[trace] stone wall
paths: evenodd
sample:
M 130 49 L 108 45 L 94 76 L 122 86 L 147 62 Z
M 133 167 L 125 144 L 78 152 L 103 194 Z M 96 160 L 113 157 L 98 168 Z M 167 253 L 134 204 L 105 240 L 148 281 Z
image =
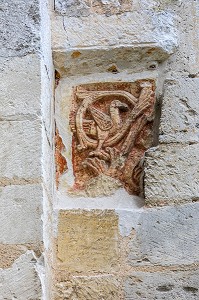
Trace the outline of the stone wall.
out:
M 198 141 L 197 100 L 198 54 L 196 38 L 198 27 L 198 9 L 196 1 L 176 1 L 55 1 L 55 11 L 52 16 L 52 48 L 55 67 L 58 77 L 55 95 L 55 113 L 56 131 L 62 144 L 57 163 L 57 177 L 54 207 L 54 249 L 53 260 L 54 276 L 53 299 L 198 299 L 198 219 Z M 104 143 L 103 130 L 99 131 L 101 119 L 109 121 L 107 107 L 112 107 L 115 98 L 126 104 L 131 111 L 123 117 L 124 112 L 118 112 L 124 125 L 134 112 L 129 101 L 121 97 L 137 98 L 135 107 L 143 117 L 143 121 L 136 116 L 129 135 L 124 134 L 124 144 L 127 148 L 111 141 L 118 137 L 108 132 Z M 145 108 L 141 109 L 140 103 L 152 103 L 150 90 L 155 92 L 156 99 L 152 114 Z M 124 159 L 127 163 L 123 165 L 117 158 Z M 148 89 L 143 87 L 143 83 L 151 85 Z M 139 171 L 141 167 L 141 177 L 136 181 Z M 139 180 L 144 180 L 143 184 L 139 185 Z
M 1 166 L 0 171 L 1 199 L 0 268 L 0 299 L 41 299 L 41 285 L 37 269 L 37 262 L 43 250 L 42 237 L 42 223 L 41 219 L 42 209 L 42 193 L 41 150 L 42 146 L 41 129 L 41 104 L 40 100 L 41 90 L 40 54 L 40 25 L 39 2 L 35 0 L 25 1 L 20 0 L 14 1 L 6 1 L 2 0 L 0 6 L 0 19 L 1 43 L 0 58 L 1 64 L 0 103 L 1 139 L 0 154 Z
M 72 0 L 25 0 L 2 1 L 0 5 L 1 43 L 0 55 L 2 79 L 0 84 L 1 110 L 1 156 L 0 183 L 1 187 L 0 282 L 0 299 L 36 300 L 91 299 L 148 299 L 198 299 L 199 224 L 198 219 L 199 180 L 198 143 L 199 136 L 198 113 L 198 13 L 199 9 L 197 1 L 171 0 Z

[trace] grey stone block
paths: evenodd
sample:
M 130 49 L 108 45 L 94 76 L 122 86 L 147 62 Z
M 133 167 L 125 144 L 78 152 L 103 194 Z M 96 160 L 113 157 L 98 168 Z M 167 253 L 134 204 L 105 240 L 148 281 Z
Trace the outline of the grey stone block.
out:
M 6 184 L 6 180 L 11 180 L 11 183 L 18 184 L 18 180 L 22 179 L 38 181 L 41 175 L 41 124 L 39 120 L 31 121 L 13 121 L 12 122 L 6 121 L 1 122 L 0 133 L 1 137 L 0 148 L 0 159 L 1 163 L 0 168 L 0 177 L 1 185 Z
M 40 115 L 41 106 L 40 101 L 41 88 L 40 67 L 40 59 L 38 55 L 28 55 L 24 57 L 4 58 L 0 58 L 1 71 L 0 69 L 2 79 L 0 83 L 0 120 L 16 120 L 33 119 Z
M 83 16 L 88 16 L 90 13 L 90 7 L 91 5 L 88 0 L 55 0 L 55 11 L 63 15 L 77 17 Z
M 124 299 L 129 300 L 144 300 L 142 299 L 151 300 L 174 300 L 195 300 L 199 299 L 199 291 L 198 287 L 199 283 L 199 270 L 173 271 L 169 271 L 163 270 L 156 272 L 133 272 L 125 282 L 125 295 Z
M 152 148 L 146 153 L 145 166 L 145 191 L 146 203 L 153 205 L 160 203 L 185 202 L 189 202 L 197 200 L 199 197 L 199 163 L 198 158 L 199 148 L 199 144 L 187 145 L 169 144 L 171 145 L 162 145 L 156 148 Z
M 23 186 L 12 186 L 0 187 L 0 243 L 11 244 L 35 243 L 39 243 L 42 239 L 42 223 L 41 219 L 42 209 L 42 189 L 40 185 L 25 185 Z
M 198 218 L 199 212 L 199 203 L 190 204 L 174 207 L 168 207 L 156 209 L 147 209 L 141 216 L 136 229 L 136 235 L 131 244 L 131 248 L 129 256 L 129 260 L 130 264 L 151 265 L 149 264 L 168 265 L 194 264 L 199 262 L 199 222 Z
M 11 268 L 5 269 L 0 269 L 0 300 L 12 299 L 23 300 L 28 300 L 26 299 L 35 300 L 41 300 L 42 296 L 40 280 L 35 268 L 35 264 L 36 260 L 32 253 L 29 250 L 27 253 L 20 256 L 14 263 Z
M 199 112 L 198 105 L 199 83 L 199 78 L 189 79 L 182 78 L 176 81 L 167 82 L 165 85 L 165 90 L 163 100 L 162 113 L 160 125 L 160 136 L 159 138 L 161 143 L 180 143 L 199 142 Z
M 39 0 L 11 0 L 9 1 L 5 0 L 1 0 L 0 7 L 0 41 L 1 47 L 0 52 L 0 56 L 6 57 L 15 56 L 22 56 L 27 54 L 32 53 L 39 49 L 39 40 L 40 42 L 39 33 L 39 25 L 40 21 L 39 8 Z

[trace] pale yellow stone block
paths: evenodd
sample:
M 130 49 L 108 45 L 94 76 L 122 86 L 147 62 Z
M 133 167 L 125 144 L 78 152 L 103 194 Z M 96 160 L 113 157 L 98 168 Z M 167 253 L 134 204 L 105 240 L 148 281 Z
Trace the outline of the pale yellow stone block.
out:
M 61 210 L 59 215 L 58 232 L 58 239 L 57 256 L 60 262 L 59 267 L 60 270 L 66 270 L 69 272 L 110 272 L 117 269 L 118 265 L 118 217 L 112 210 L 100 211 L 102 210 L 84 211 L 77 210 L 73 211 L 65 211 Z
M 54 300 L 61 300 L 65 299 L 72 300 L 76 299 L 83 300 L 100 300 L 104 299 L 109 300 L 117 300 L 122 299 L 122 292 L 121 283 L 118 279 L 113 276 L 103 276 L 87 277 L 83 277 L 77 276 L 79 277 L 74 277 L 70 280 L 63 282 L 57 283 L 55 289 Z

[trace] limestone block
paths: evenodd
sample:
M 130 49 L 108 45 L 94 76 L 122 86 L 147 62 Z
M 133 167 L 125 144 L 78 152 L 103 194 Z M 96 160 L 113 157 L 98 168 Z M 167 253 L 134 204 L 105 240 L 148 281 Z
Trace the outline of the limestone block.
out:
M 129 47 L 131 51 L 133 47 L 137 52 L 132 59 L 133 62 L 139 55 L 139 50 L 147 46 L 150 47 L 151 53 L 159 52 L 159 58 L 157 54 L 156 58 L 159 62 L 174 51 L 177 44 L 177 37 L 174 25 L 175 19 L 172 13 L 168 12 L 160 13 L 156 13 L 153 11 L 143 10 L 141 11 L 137 10 L 123 14 L 114 14 L 108 17 L 106 15 L 92 14 L 85 18 L 84 17 L 80 18 L 75 16 L 71 17 L 63 16 L 59 16 L 54 17 L 52 27 L 52 44 L 54 52 L 62 52 L 62 53 L 73 50 L 79 50 L 80 52 L 87 48 L 86 50 L 99 50 L 103 49 L 105 51 L 111 49 Z M 109 58 L 111 61 L 112 53 L 109 53 Z M 77 58 L 75 56 L 71 58 Z
M 10 299 L 25 300 L 29 299 L 34 300 L 40 300 L 42 296 L 41 287 L 40 281 L 35 269 L 35 264 L 36 260 L 31 251 L 28 251 L 27 253 L 20 256 L 9 269 L 0 269 L 0 300 Z
M 40 242 L 42 239 L 42 223 L 41 219 L 42 209 L 42 189 L 40 185 L 25 185 L 21 186 L 11 186 L 1 187 L 0 190 L 0 243 L 11 244 L 36 243 Z
M 40 20 L 39 11 L 39 0 L 13 0 L 9 1 L 5 0 L 1 0 L 0 7 L 0 26 L 1 36 L 0 45 L 1 43 L 0 55 L 1 57 L 22 56 L 31 53 L 35 52 L 35 50 L 39 48 L 39 24 Z
M 178 19 L 176 26 L 179 29 L 178 34 L 178 42 L 179 46 L 177 52 L 169 58 L 166 69 L 167 69 L 167 78 L 177 80 L 175 79 L 184 77 L 191 78 L 198 78 L 198 68 L 199 60 L 198 62 L 199 52 L 197 42 L 197 35 L 199 27 L 198 5 L 198 1 L 193 0 L 187 1 L 182 0 L 176 1 L 164 0 L 160 2 L 165 2 L 163 9 L 167 6 L 167 2 L 178 3 L 178 8 L 174 7 L 173 6 L 173 10 Z
M 116 0 L 110 0 L 106 1 L 102 0 L 93 0 L 95 1 L 87 0 L 74 0 L 70 1 L 64 0 L 55 0 L 55 11 L 63 15 L 79 17 L 82 16 L 87 16 L 91 14 L 92 13 L 102 14 L 106 14 L 108 16 L 125 12 L 130 11 L 135 8 L 135 2 L 137 1 L 125 0 L 120 1 Z
M 3 58 L 0 58 L 1 70 L 0 70 L 2 79 L 0 83 L 0 120 L 15 120 L 32 119 L 37 117 L 40 113 L 40 58 L 36 55 L 28 55 L 24 57 L 15 57 L 7 59 Z
M 152 264 L 167 265 L 188 264 L 197 263 L 199 260 L 199 223 L 198 219 L 199 207 L 199 203 L 192 204 L 188 204 L 180 206 L 155 209 L 147 209 L 141 216 L 136 231 L 136 235 L 131 242 L 131 249 L 129 255 L 129 260 L 130 264 L 143 264 L 147 265 Z
M 184 300 L 190 299 L 191 300 L 197 300 L 199 297 L 198 285 L 199 283 L 199 274 L 198 270 L 188 270 L 182 271 L 178 270 L 172 271 L 161 270 L 156 272 L 133 272 L 125 282 L 125 300 L 141 300 L 145 299 L 150 300 L 160 300 L 164 299 L 169 300 L 175 299 Z
M 59 262 L 59 268 L 70 272 L 74 271 L 79 272 L 87 272 L 91 271 L 110 272 L 117 269 L 118 257 L 118 216 L 112 211 L 105 210 L 103 211 L 98 210 L 84 211 L 77 210 L 75 211 L 65 211 L 61 210 L 59 215 L 57 255 Z
M 193 79 L 181 79 L 178 81 L 170 81 L 165 84 L 165 90 L 163 100 L 161 121 L 160 124 L 160 136 L 159 138 L 161 143 L 192 142 L 199 142 L 199 126 L 198 117 L 199 113 L 198 106 L 199 82 L 199 78 L 195 78 Z
M 9 181 L 14 184 L 18 184 L 19 178 L 23 179 L 21 183 L 23 184 L 23 180 L 34 180 L 30 183 L 38 182 L 41 172 L 40 168 L 41 148 L 41 125 L 39 120 L 31 121 L 25 120 L 27 121 L 15 121 L 11 122 L 7 121 L 2 121 L 0 129 L 1 140 L 0 147 L 0 159 L 1 163 L 0 170 L 1 185 L 5 184 Z
M 174 14 L 170 11 L 158 12 L 152 7 L 145 5 L 143 10 L 137 2 L 125 0 L 121 1 L 104 0 L 86 1 L 78 0 L 72 1 L 56 0 L 55 5 L 56 11 L 63 15 L 55 14 L 52 20 L 52 42 L 53 54 L 55 66 L 61 73 L 66 75 L 87 74 L 102 72 L 122 72 L 127 69 L 129 73 L 141 72 L 145 71 L 155 64 L 155 70 L 159 63 L 166 59 L 175 51 L 177 43 L 177 36 L 174 24 L 176 22 Z
M 198 183 L 199 179 L 199 167 L 198 162 L 199 144 L 187 145 L 169 144 L 171 145 L 162 145 L 157 148 L 152 148 L 146 153 L 145 176 L 145 191 L 146 203 L 151 205 L 176 202 L 180 201 L 184 202 L 197 200 L 199 196 L 199 187 Z
M 99 300 L 103 299 L 112 300 L 117 300 L 121 299 L 121 294 L 122 292 L 119 281 L 116 277 L 108 275 L 104 276 L 99 275 L 94 277 L 82 277 L 80 276 L 76 277 L 72 277 L 72 279 L 67 281 L 57 283 L 55 287 L 55 295 L 54 299 L 56 300 L 67 299 L 71 300 L 75 299 L 84 300 L 94 300 L 92 299 Z

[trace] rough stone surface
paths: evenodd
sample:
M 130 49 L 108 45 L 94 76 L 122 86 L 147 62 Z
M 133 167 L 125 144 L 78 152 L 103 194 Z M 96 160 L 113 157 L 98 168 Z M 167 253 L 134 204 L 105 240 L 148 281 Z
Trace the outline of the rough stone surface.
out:
M 178 300 L 197 300 L 199 297 L 199 291 L 198 287 L 199 281 L 199 271 L 197 270 L 178 271 L 178 270 L 172 272 L 166 271 L 142 272 L 133 272 L 125 282 L 125 300 L 141 300 L 145 299 L 150 300 L 170 300 L 174 299 Z
M 59 268 L 71 272 L 71 271 L 76 272 L 110 272 L 115 269 L 117 269 L 118 254 L 118 216 L 112 211 L 102 211 L 98 210 L 94 211 L 64 211 L 62 210 L 59 215 L 57 256 L 59 261 Z
M 86 18 L 56 16 L 53 20 L 53 48 L 54 52 L 70 51 L 72 49 L 81 51 L 87 48 L 95 50 L 98 49 L 111 50 L 117 47 L 129 47 L 142 49 L 142 47 L 148 46 L 153 49 L 162 48 L 162 54 L 166 53 L 167 55 L 173 52 L 177 44 L 177 38 L 174 25 L 175 21 L 174 15 L 170 12 L 156 13 L 153 11 L 144 10 L 142 11 L 135 11 L 119 15 L 112 15 L 108 17 L 104 15 L 91 15 Z M 160 55 L 159 59 L 162 60 Z
M 40 37 L 40 2 L 45 2 L 38 0 L 1 0 L 0 5 L 0 72 L 1 76 L 0 91 L 0 132 L 1 136 L 0 155 L 1 166 L 0 171 L 0 220 L 0 296 L 0 300 L 38 300 L 42 298 L 40 278 L 36 270 L 38 266 L 34 252 L 40 256 L 42 249 L 42 211 L 41 162 L 42 147 L 41 124 L 41 83 L 42 79 L 40 67 L 41 62 Z
M 199 223 L 198 219 L 199 207 L 198 203 L 184 205 L 173 207 L 168 207 L 156 209 L 148 209 L 141 215 L 136 228 L 136 236 L 132 239 L 129 256 L 129 262 L 132 264 L 143 264 L 150 265 L 148 264 L 168 265 L 189 264 L 193 264 L 199 262 Z
M 198 106 L 199 82 L 199 78 L 190 79 L 190 78 L 186 79 L 176 80 L 166 82 L 164 94 L 163 99 L 161 120 L 160 127 L 160 138 L 159 136 L 160 143 L 178 143 L 199 142 L 199 130 L 198 113 L 199 115 Z
M 94 277 L 74 277 L 70 280 L 64 282 L 60 282 L 56 284 L 56 288 L 54 300 L 68 299 L 71 300 L 75 299 L 84 300 L 94 300 L 92 299 L 99 300 L 103 299 L 112 300 L 121 299 L 122 292 L 120 288 L 120 282 L 116 277 L 107 275 L 108 276 L 103 276 L 99 275 Z
M 28 55 L 24 57 L 4 58 L 0 58 L 0 70 L 2 78 L 0 85 L 0 120 L 17 121 L 15 120 L 33 119 L 40 115 L 40 58 L 36 55 Z
M 35 52 L 39 47 L 39 43 L 40 39 L 39 36 L 39 24 L 40 20 L 39 13 L 39 0 L 13 0 L 9 1 L 5 0 L 1 0 L 0 7 L 0 35 L 1 39 L 0 41 L 1 47 L 0 52 L 0 56 L 6 57 L 21 56 L 31 53 Z
M 4 268 L 3 269 L 11 267 L 14 262 L 19 256 L 25 252 L 24 249 L 28 250 L 25 247 L 17 245 L 10 245 L 0 244 L 0 268 Z
M 12 300 L 10 299 L 25 300 L 40 300 L 42 295 L 41 291 L 41 287 L 39 278 L 35 268 L 35 264 L 36 260 L 32 252 L 28 251 L 27 253 L 20 256 L 10 268 L 3 270 L 5 269 L 0 269 L 0 299 L 3 300 L 7 299 Z
M 133 4 L 131 0 L 124 0 L 120 1 L 116 0 L 93 0 L 95 1 L 87 0 L 55 0 L 55 8 L 56 12 L 60 13 L 60 14 L 69 16 L 70 17 L 84 17 L 89 15 L 93 13 L 102 14 L 106 14 L 104 15 L 109 16 L 115 14 L 119 14 L 125 12 L 130 11 L 135 7 L 134 2 Z
M 1 162 L 0 171 L 0 181 L 1 185 L 5 185 L 9 182 L 15 184 L 30 182 L 31 183 L 36 183 L 40 180 L 41 172 L 40 168 L 41 146 L 41 125 L 39 120 L 32 121 L 27 120 L 23 121 L 15 121 L 11 122 L 7 121 L 2 121 L 0 131 L 1 136 L 0 151 L 0 158 Z
M 166 203 L 194 201 L 199 199 L 199 187 L 198 183 L 199 177 L 198 158 L 199 148 L 198 144 L 188 145 L 181 145 L 180 148 L 178 144 L 171 144 L 169 145 L 162 145 L 157 148 L 153 148 L 147 152 L 146 156 L 145 173 L 145 195 L 147 204 L 154 205 L 158 203 L 166 204 Z
M 65 52 L 60 50 L 61 51 L 54 51 L 53 55 L 55 67 L 60 73 L 62 78 L 67 75 L 67 76 L 80 75 L 95 74 L 97 77 L 97 73 L 102 73 L 104 78 L 108 76 L 112 76 L 115 80 L 120 73 L 126 80 L 128 75 L 132 75 L 136 73 L 142 72 L 147 73 L 145 78 L 149 78 L 153 79 L 156 77 L 156 73 L 159 69 L 159 64 L 157 60 L 163 61 L 169 56 L 161 48 L 155 47 L 158 45 L 148 44 L 144 44 L 142 45 L 138 45 L 134 47 L 128 45 L 125 47 L 115 47 L 113 46 L 109 48 L 93 49 L 89 47 L 82 48 L 78 51 L 69 49 Z M 123 74 L 124 71 L 126 75 Z
M 173 9 L 178 20 L 175 26 L 179 29 L 178 32 L 178 42 L 179 46 L 174 54 L 168 59 L 166 69 L 166 75 L 167 79 L 172 80 L 182 79 L 187 78 L 197 78 L 198 74 L 199 56 L 198 40 L 197 36 L 198 36 L 199 21 L 198 12 L 198 1 L 193 0 L 187 1 L 183 0 L 177 1 L 170 1 L 165 0 L 165 6 L 167 2 L 175 2 L 179 4 Z
M 0 187 L 0 225 L 1 230 L 0 233 L 0 243 L 11 244 L 36 243 L 40 243 L 42 239 L 42 224 L 41 217 L 42 209 L 41 196 L 42 190 L 40 185 L 24 185 L 20 186 L 12 186 Z

